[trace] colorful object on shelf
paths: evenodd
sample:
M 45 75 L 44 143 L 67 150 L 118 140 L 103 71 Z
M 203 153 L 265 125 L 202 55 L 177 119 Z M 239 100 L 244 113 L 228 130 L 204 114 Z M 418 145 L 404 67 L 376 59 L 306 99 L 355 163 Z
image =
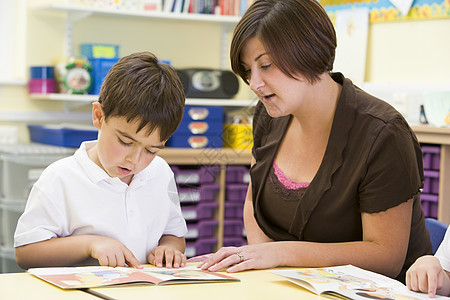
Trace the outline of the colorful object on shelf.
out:
M 40 94 L 55 93 L 56 91 L 56 81 L 54 75 L 54 66 L 31 66 L 30 69 L 30 78 L 28 84 L 28 89 L 29 93 L 42 93 Z
M 120 58 L 90 58 L 89 61 L 92 67 L 91 73 L 92 77 L 92 85 L 90 91 L 89 89 L 89 94 L 93 94 L 98 95 L 100 92 L 101 86 L 107 74 L 114 64 L 118 62 Z
M 86 94 L 91 86 L 92 82 L 91 75 L 89 71 L 92 69 L 91 65 L 87 62 L 71 62 L 66 65 L 67 72 L 64 78 L 64 84 L 67 92 L 73 94 Z
M 221 148 L 223 145 L 223 139 L 222 135 L 223 131 L 223 124 L 224 116 L 223 107 L 215 106 L 186 106 L 182 121 L 174 134 L 168 141 L 166 145 L 170 147 L 191 148 Z
M 120 57 L 119 56 L 119 46 L 117 45 L 107 44 L 85 43 L 87 44 L 81 44 L 81 55 L 85 56 L 89 59 L 96 58 L 106 58 L 111 59 Z

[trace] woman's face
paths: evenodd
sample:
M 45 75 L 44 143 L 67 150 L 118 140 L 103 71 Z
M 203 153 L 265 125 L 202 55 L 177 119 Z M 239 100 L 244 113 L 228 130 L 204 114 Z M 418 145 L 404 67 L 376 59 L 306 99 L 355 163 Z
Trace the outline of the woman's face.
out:
M 296 76 L 297 79 L 292 78 L 283 73 L 278 67 L 273 64 L 271 58 L 265 49 L 259 38 L 253 36 L 246 44 L 243 49 L 241 57 L 243 66 L 246 71 L 248 80 L 250 87 L 264 105 L 269 115 L 274 118 L 291 114 L 295 114 L 301 108 L 304 103 L 303 99 L 307 99 L 310 85 L 308 81 L 302 76 Z

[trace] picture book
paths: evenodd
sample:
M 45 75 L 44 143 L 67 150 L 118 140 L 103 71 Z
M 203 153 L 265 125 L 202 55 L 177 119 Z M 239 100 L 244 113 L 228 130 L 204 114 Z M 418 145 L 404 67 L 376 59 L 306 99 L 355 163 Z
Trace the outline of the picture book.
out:
M 396 280 L 380 274 L 369 271 L 350 265 L 320 268 L 309 268 L 282 270 L 274 270 L 269 272 L 285 277 L 290 281 L 314 293 L 324 297 L 335 299 L 394 299 L 408 300 L 429 299 L 427 294 L 410 291 L 405 285 Z M 435 299 L 449 299 L 448 297 L 444 297 L 436 296 Z
M 195 265 L 182 268 L 162 268 L 150 267 L 141 269 L 122 267 L 113 267 L 99 266 L 93 267 L 89 267 L 67 267 L 45 268 L 30 268 L 28 272 L 39 278 L 63 289 L 82 289 L 130 284 L 145 285 L 159 285 L 214 282 L 236 282 L 241 280 L 223 274 L 215 273 L 198 269 Z

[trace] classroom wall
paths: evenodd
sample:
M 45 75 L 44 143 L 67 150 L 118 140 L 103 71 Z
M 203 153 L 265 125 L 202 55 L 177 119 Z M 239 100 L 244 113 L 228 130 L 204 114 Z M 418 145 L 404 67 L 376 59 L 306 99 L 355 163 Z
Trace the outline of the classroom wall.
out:
M 450 19 L 391 22 L 371 24 L 369 30 L 365 79 L 369 90 L 383 97 L 392 98 L 401 93 L 403 98 L 410 101 L 413 97 L 408 92 L 413 86 L 416 90 L 422 86 L 426 89 L 432 89 L 437 85 L 441 88 L 450 89 L 450 58 L 450 38 L 448 34 L 450 27 Z M 85 42 L 113 43 L 121 45 L 121 56 L 137 51 L 148 50 L 154 52 L 160 59 L 170 60 L 176 68 L 195 67 L 205 67 L 220 68 L 228 58 L 228 41 L 223 51 L 224 28 L 222 24 L 180 21 L 97 17 L 89 17 L 73 25 L 73 37 L 72 52 L 77 55 L 79 44 Z M 66 38 L 66 26 L 64 13 L 46 13 L 27 10 L 25 43 L 26 51 L 15 59 L 26 66 L 22 73 L 22 79 L 26 80 L 28 75 L 28 66 L 53 64 L 55 60 L 63 56 L 67 49 Z M 89 120 L 89 106 L 75 110 L 68 109 L 62 102 L 29 99 L 26 85 L 0 84 L 0 124 L 26 124 L 26 118 L 43 121 L 48 117 L 57 123 L 60 119 Z M 247 86 L 243 85 L 237 98 L 246 99 L 254 97 Z M 21 140 L 27 141 L 26 130 L 22 129 Z M 27 3 L 35 5 L 48 1 L 34 0 Z M 228 40 L 233 27 L 226 29 Z M 414 107 L 422 100 L 414 98 Z M 392 89 L 386 94 L 386 83 Z M 20 122 L 11 120 L 16 116 Z M 407 91 L 399 92 L 397 87 Z M 415 108 L 411 114 L 416 115 Z

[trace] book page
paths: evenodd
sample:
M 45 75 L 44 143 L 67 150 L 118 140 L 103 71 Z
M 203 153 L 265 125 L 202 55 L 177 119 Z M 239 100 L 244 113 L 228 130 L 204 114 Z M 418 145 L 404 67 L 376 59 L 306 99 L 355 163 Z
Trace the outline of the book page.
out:
M 292 270 L 288 270 L 270 271 L 273 273 L 285 277 L 292 282 L 306 288 L 315 293 L 326 297 L 348 299 L 407 299 L 411 300 L 418 299 L 428 299 L 428 295 L 410 291 L 407 287 L 400 282 L 386 276 L 369 271 L 350 265 L 343 266 L 320 268 L 308 268 Z M 440 297 L 436 296 L 436 299 L 447 297 Z
M 173 269 L 151 267 L 149 268 L 139 269 L 123 267 L 105 267 L 99 266 L 97 267 L 70 267 L 48 268 L 30 268 L 28 272 L 52 284 L 64 289 L 74 289 L 99 287 L 129 284 L 172 284 L 189 283 L 212 282 L 239 281 L 239 279 L 222 274 L 205 271 L 199 269 L 195 266 L 190 266 L 182 268 Z

